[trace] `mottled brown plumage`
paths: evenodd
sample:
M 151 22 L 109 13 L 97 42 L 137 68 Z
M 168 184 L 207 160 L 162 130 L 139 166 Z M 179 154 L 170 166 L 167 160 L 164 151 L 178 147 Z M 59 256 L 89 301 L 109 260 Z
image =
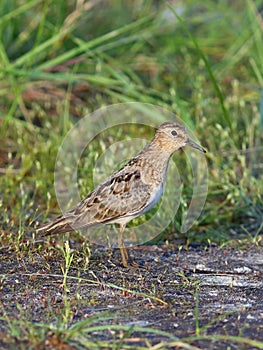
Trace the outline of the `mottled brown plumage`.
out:
M 53 221 L 39 228 L 37 232 L 47 235 L 67 232 L 100 224 L 120 223 L 120 233 L 118 237 L 118 244 L 121 251 L 123 265 L 127 268 L 129 257 L 123 243 L 123 232 L 127 223 L 133 219 L 143 214 L 152 208 L 159 200 L 163 192 L 163 186 L 166 179 L 166 174 L 169 161 L 172 154 L 177 150 L 186 145 L 189 145 L 205 153 L 203 148 L 188 138 L 185 128 L 175 123 L 167 122 L 158 127 L 152 142 L 146 145 L 140 153 L 119 170 L 114 173 L 92 191 L 74 208 L 66 212 Z

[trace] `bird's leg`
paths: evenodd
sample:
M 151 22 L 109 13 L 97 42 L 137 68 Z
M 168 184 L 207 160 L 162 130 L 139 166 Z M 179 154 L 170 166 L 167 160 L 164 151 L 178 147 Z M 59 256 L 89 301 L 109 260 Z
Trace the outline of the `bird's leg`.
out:
M 129 268 L 136 269 L 140 267 L 136 262 L 131 259 L 126 248 L 125 247 L 123 240 L 123 235 L 125 228 L 126 225 L 120 224 L 120 228 L 118 236 L 118 247 L 119 247 L 122 259 L 122 264 L 125 268 Z
M 125 247 L 123 240 L 123 235 L 125 228 L 125 224 L 120 224 L 120 229 L 118 235 L 118 247 L 119 247 L 122 259 L 122 263 L 125 268 L 129 267 L 128 261 L 130 260 L 127 249 Z

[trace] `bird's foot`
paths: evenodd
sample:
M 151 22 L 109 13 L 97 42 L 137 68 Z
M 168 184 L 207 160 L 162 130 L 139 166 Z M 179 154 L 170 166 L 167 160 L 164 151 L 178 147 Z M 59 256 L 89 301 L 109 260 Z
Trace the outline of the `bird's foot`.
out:
M 143 265 L 139 264 L 134 260 L 131 258 L 126 248 L 124 247 L 120 247 L 121 258 L 121 265 L 126 268 L 131 269 L 146 269 L 148 268 Z
M 128 259 L 123 261 L 123 260 L 122 258 L 121 265 L 124 267 L 128 269 L 134 270 L 139 269 L 143 269 L 145 270 L 149 268 L 144 265 L 138 263 L 134 260 L 129 257 Z

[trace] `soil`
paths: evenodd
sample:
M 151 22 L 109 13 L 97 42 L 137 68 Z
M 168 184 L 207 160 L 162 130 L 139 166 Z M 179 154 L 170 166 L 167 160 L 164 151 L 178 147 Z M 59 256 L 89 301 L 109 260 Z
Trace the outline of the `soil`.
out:
M 180 341 L 191 345 L 191 349 L 260 349 L 263 341 L 263 260 L 262 247 L 257 246 L 241 248 L 195 247 L 179 250 L 170 246 L 143 246 L 132 249 L 131 254 L 143 268 L 135 269 L 125 269 L 119 265 L 119 252 L 109 255 L 98 250 L 93 253 L 87 265 L 80 248 L 73 244 L 74 256 L 65 285 L 62 272 L 66 261 L 57 249 L 47 249 L 40 245 L 26 254 L 22 251 L 17 252 L 3 247 L 0 252 L 1 261 L 0 272 L 0 349 L 9 349 L 31 348 L 38 349 L 77 349 L 72 341 L 59 341 L 52 329 L 66 320 L 69 326 L 84 320 L 90 321 L 90 327 L 111 325 L 112 329 L 105 328 L 90 330 L 89 335 L 94 343 L 99 341 L 120 344 L 115 347 L 121 349 L 129 346 L 132 350 L 142 346 L 146 348 L 159 344 L 158 349 L 181 349 Z M 34 345 L 38 336 L 30 334 L 38 322 L 44 324 L 42 338 Z M 130 326 L 130 331 L 114 328 L 114 325 Z M 239 337 L 248 338 L 252 342 L 246 341 L 242 342 Z M 148 328 L 165 332 L 153 333 Z M 67 301 L 71 309 L 66 313 Z

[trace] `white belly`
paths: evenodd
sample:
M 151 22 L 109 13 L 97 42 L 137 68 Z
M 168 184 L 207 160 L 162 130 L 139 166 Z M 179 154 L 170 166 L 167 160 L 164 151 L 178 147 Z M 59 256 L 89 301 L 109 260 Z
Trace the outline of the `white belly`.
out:
M 147 205 L 140 214 L 140 215 L 143 214 L 148 211 L 152 209 L 157 203 L 160 199 L 163 193 L 163 183 L 161 183 L 153 194 L 151 195 L 149 203 Z

